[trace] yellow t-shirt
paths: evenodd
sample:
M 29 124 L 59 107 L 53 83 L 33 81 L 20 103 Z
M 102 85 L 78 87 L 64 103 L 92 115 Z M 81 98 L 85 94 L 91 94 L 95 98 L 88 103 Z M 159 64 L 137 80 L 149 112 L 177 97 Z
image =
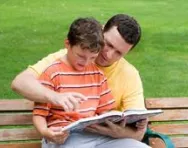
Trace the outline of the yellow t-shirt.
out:
M 106 75 L 109 87 L 112 91 L 112 93 L 116 101 L 117 105 L 117 109 L 122 111 L 126 109 L 145 109 L 145 108 L 142 83 L 138 72 L 134 66 L 129 63 L 123 58 L 120 59 L 120 60 L 116 62 L 112 65 L 108 67 L 102 67 L 98 66 L 104 73 Z M 33 70 L 38 76 L 41 75 L 44 70 L 56 60 L 59 59 L 66 54 L 67 50 L 66 49 L 62 49 L 54 53 L 50 54 L 46 57 L 39 61 L 35 64 L 34 65 L 30 65 L 28 68 Z

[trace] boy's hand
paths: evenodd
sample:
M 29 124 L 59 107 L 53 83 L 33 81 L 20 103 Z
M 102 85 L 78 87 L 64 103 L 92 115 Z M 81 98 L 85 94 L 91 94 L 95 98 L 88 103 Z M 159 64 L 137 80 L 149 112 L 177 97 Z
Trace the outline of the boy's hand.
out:
M 136 126 L 137 130 L 142 130 L 146 128 L 148 123 L 148 119 L 143 119 L 143 120 L 136 122 Z
M 49 127 L 51 128 L 47 128 L 47 129 L 43 134 L 43 135 L 48 141 L 58 144 L 63 144 L 65 142 L 69 135 L 69 133 L 65 131 L 63 132 L 62 133 L 61 127 Z
M 79 93 L 72 92 L 66 93 L 56 93 L 58 92 L 55 93 L 49 98 L 51 103 L 62 106 L 64 109 L 64 110 L 68 112 L 69 111 L 73 111 L 77 110 L 81 102 L 85 101 L 86 100 L 88 99 L 83 95 Z

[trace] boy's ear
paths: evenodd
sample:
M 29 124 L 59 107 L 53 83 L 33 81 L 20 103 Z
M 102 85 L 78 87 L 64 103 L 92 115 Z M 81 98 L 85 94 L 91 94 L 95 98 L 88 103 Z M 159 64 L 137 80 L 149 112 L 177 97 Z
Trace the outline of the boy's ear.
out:
M 70 48 L 70 43 L 68 39 L 67 38 L 64 42 L 65 48 L 69 50 Z

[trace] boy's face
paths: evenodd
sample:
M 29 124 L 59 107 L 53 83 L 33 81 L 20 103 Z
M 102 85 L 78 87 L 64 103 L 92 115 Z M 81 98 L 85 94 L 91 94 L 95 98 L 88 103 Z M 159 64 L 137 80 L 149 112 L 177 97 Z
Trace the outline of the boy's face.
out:
M 98 55 L 98 51 L 97 53 L 89 51 L 88 49 L 83 49 L 78 45 L 71 46 L 67 44 L 66 48 L 68 49 L 68 53 L 67 54 L 69 63 L 75 70 L 79 71 L 83 71 L 85 67 L 92 63 L 94 63 L 95 60 Z
M 118 28 L 114 26 L 109 31 L 105 32 L 104 33 L 104 37 L 105 45 L 103 49 L 100 52 L 96 60 L 96 63 L 101 66 L 109 66 L 111 65 L 127 54 L 132 47 L 133 45 L 130 44 L 124 41 L 124 40 L 119 33 L 117 29 Z

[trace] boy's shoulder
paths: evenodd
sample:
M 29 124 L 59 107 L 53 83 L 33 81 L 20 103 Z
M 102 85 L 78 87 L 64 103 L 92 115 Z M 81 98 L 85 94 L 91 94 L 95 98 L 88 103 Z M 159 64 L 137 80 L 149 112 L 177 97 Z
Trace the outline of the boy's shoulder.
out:
M 95 63 L 90 64 L 88 67 L 87 65 L 87 70 L 91 72 L 97 73 L 101 75 L 102 76 L 104 76 L 104 74 L 102 70 L 98 67 L 97 66 Z

